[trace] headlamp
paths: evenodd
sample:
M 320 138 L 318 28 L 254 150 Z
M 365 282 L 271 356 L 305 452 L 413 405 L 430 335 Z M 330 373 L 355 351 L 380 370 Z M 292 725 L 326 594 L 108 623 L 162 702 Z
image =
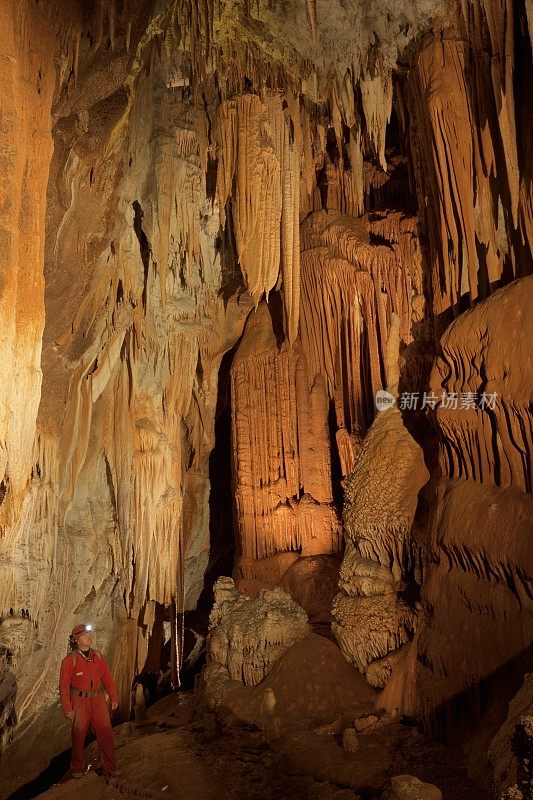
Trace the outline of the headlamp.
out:
M 92 626 L 91 624 L 87 624 L 86 626 L 85 624 L 85 631 L 90 632 L 92 630 Z

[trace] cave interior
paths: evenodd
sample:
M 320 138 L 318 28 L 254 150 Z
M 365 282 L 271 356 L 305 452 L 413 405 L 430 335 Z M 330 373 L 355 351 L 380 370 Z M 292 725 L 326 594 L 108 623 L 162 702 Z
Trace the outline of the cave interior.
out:
M 533 800 L 533 788 L 533 4 L 526 0 L 0 0 L 0 799 L 154 797 L 202 800 Z M 113 783 L 98 767 L 97 744 L 88 738 L 84 779 L 74 784 L 68 774 L 69 727 L 60 710 L 57 679 L 72 628 L 89 622 L 119 690 L 113 731 L 123 777 Z

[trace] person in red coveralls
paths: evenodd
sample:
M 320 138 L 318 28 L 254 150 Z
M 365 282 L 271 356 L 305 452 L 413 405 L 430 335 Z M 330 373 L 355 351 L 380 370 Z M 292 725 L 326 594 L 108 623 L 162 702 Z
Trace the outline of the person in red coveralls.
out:
M 106 661 L 102 654 L 92 648 L 91 625 L 82 624 L 75 626 L 69 638 L 71 651 L 62 661 L 59 686 L 61 703 L 66 718 L 72 721 L 72 739 L 71 774 L 73 778 L 82 778 L 84 771 L 83 752 L 86 735 L 91 725 L 96 736 L 103 768 L 106 774 L 118 775 L 111 723 L 103 692 L 104 688 L 110 698 L 112 711 L 118 707 L 118 697 L 116 688 Z

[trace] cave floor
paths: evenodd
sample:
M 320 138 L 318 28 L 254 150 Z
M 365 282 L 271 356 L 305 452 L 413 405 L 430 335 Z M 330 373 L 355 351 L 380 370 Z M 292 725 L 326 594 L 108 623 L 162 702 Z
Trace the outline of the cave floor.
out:
M 238 719 L 232 714 L 193 714 L 193 696 L 171 695 L 149 709 L 148 718 L 140 724 L 127 723 L 115 728 L 118 760 L 122 774 L 120 778 L 111 779 L 99 774 L 97 748 L 93 742 L 86 750 L 87 763 L 92 765 L 81 780 L 66 779 L 38 797 L 50 800 L 109 800 L 123 798 L 171 798 L 175 800 L 346 800 L 378 798 L 388 777 L 400 774 L 412 774 L 439 787 L 445 800 L 487 800 L 487 792 L 471 782 L 466 773 L 459 750 L 431 742 L 419 734 L 415 728 L 398 723 L 382 724 L 358 736 L 359 751 L 348 754 L 342 749 L 342 736 L 302 729 L 301 721 L 269 746 L 256 726 Z

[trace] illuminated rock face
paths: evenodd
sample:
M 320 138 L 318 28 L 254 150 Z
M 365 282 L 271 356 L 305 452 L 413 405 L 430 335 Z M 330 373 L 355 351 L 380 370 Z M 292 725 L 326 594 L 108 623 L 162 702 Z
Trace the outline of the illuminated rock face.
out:
M 382 701 L 425 716 L 517 654 L 531 639 L 526 541 L 531 529 L 531 284 L 532 218 L 529 29 L 525 11 L 506 0 L 469 0 L 453 18 L 450 3 L 331 2 L 253 3 L 140 2 L 86 4 L 0 0 L 0 649 L 6 655 L 0 685 L 9 699 L 0 722 L 5 743 L 15 721 L 27 723 L 56 700 L 56 675 L 72 624 L 91 618 L 99 646 L 111 657 L 126 714 L 132 678 L 143 666 L 159 605 L 171 611 L 173 647 L 180 659 L 176 614 L 196 606 L 210 557 L 209 458 L 214 446 L 221 359 L 234 349 L 230 388 L 236 584 L 249 595 L 314 571 L 304 559 L 335 559 L 342 548 L 342 486 L 346 478 L 345 551 L 335 612 L 342 649 L 380 687 L 392 674 Z M 436 409 L 432 431 L 422 415 L 387 411 L 375 417 L 374 394 L 386 388 L 394 395 L 420 391 L 498 394 L 495 408 Z M 464 644 L 480 626 L 485 639 L 463 667 Z M 364 650 L 366 604 L 376 634 Z
M 236 565 L 239 584 L 263 577 L 265 585 L 275 585 L 290 565 L 280 554 L 309 556 L 337 552 L 340 545 L 340 525 L 333 503 L 327 419 L 328 407 L 324 382 L 316 381 L 310 388 L 306 360 L 299 346 L 285 343 L 279 351 L 267 306 L 264 302 L 248 322 L 232 366 L 233 437 L 237 519 L 240 553 Z
M 277 660 L 295 643 L 310 633 L 306 614 L 281 588 L 263 589 L 253 600 L 239 593 L 231 578 L 220 578 L 214 586 L 214 604 L 210 617 L 207 644 L 207 666 L 202 676 L 203 691 L 209 706 L 217 705 L 223 698 L 225 692 L 242 685 L 255 687 L 269 674 Z
M 19 528 L 28 481 L 36 458 L 35 428 L 41 390 L 41 352 L 45 312 L 43 266 L 45 235 L 46 192 L 52 148 L 51 107 L 54 86 L 53 33 L 30 4 L 2 3 L 0 51 L 2 62 L 2 82 L 0 88 L 2 103 L 2 126 L 0 132 L 0 253 L 2 268 L 0 276 L 0 345 L 2 356 L 0 363 L 0 537 L 8 537 L 11 530 Z M 33 47 L 32 42 L 41 36 L 42 49 Z

